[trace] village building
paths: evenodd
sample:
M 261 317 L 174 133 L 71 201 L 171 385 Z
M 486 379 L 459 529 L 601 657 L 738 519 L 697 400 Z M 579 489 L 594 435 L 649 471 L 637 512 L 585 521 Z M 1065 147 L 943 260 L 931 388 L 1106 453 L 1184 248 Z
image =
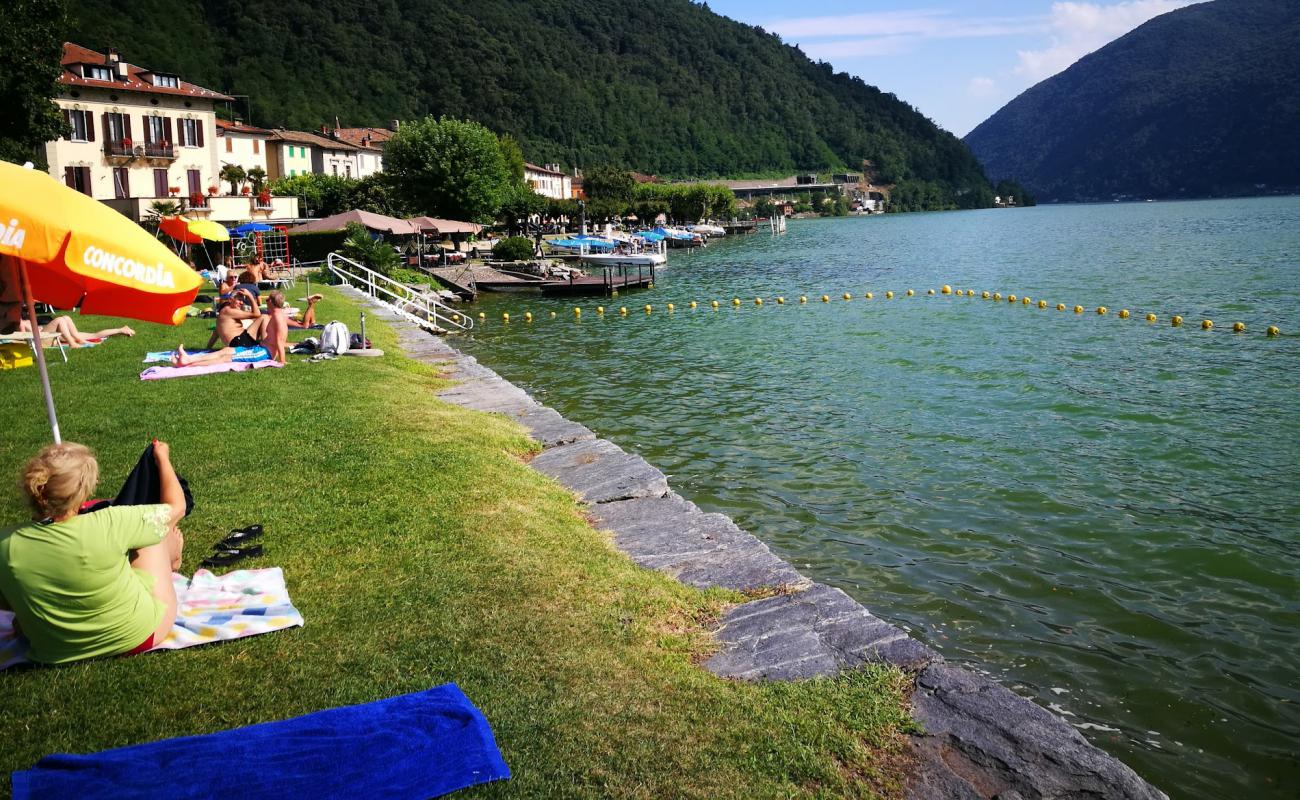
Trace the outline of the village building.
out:
M 123 62 L 116 50 L 100 53 L 72 43 L 64 43 L 61 60 L 60 92 L 54 101 L 62 112 L 70 133 L 44 146 L 50 174 L 74 189 L 102 201 L 136 221 L 146 218 L 156 202 L 174 203 L 189 215 L 224 221 L 297 217 L 296 198 L 217 197 L 220 190 L 215 106 L 234 98 L 183 80 L 179 76 Z
M 335 128 L 331 133 L 332 137 L 338 140 L 357 147 L 358 177 L 362 178 L 383 171 L 383 156 L 384 146 L 396 130 L 399 122 L 394 121 L 392 129 L 368 127 L 356 128 Z
M 360 167 L 358 159 L 359 148 L 346 142 L 331 138 L 327 133 L 319 133 L 276 129 L 272 131 L 273 143 L 268 163 L 272 179 L 312 173 L 354 178 L 360 177 Z
M 531 187 L 536 193 L 549 198 L 558 199 L 569 199 L 574 196 L 573 179 L 562 170 L 558 164 L 549 164 L 545 166 L 540 166 L 525 162 L 524 177 L 525 184 Z
M 215 123 L 219 142 L 217 149 L 217 159 L 222 167 L 228 164 L 238 165 L 246 171 L 258 168 L 269 175 L 267 154 L 268 144 L 272 135 L 270 130 L 250 126 L 238 121 L 232 122 L 218 118 Z

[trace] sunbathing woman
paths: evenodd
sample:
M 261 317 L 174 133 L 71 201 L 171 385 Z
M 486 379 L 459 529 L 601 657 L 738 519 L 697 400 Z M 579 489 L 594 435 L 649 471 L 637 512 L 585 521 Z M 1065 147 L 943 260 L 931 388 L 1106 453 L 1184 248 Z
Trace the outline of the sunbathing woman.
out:
M 10 608 L 30 646 L 28 657 L 40 663 L 64 663 L 93 657 L 144 652 L 162 641 L 170 631 L 178 609 L 170 572 L 180 567 L 183 539 L 176 525 L 185 513 L 185 498 L 164 442 L 156 442 L 154 448 L 160 475 L 161 505 L 115 506 L 83 515 L 78 510 L 91 495 L 98 480 L 98 465 L 90 449 L 72 442 L 47 446 L 26 464 L 20 483 L 36 521 L 0 530 L 0 604 Z
M 136 332 L 132 328 L 125 326 L 100 330 L 95 332 L 80 332 L 71 318 L 65 315 L 55 317 L 49 322 L 41 326 L 41 330 L 46 333 L 59 333 L 66 344 L 79 348 L 114 335 L 134 336 Z M 29 320 L 24 317 L 18 325 L 19 332 L 30 332 L 31 326 Z
M 315 324 L 315 304 L 321 300 L 323 296 L 319 294 L 313 294 L 307 298 L 307 308 L 302 314 L 300 319 L 289 317 L 286 325 L 290 328 L 312 328 Z

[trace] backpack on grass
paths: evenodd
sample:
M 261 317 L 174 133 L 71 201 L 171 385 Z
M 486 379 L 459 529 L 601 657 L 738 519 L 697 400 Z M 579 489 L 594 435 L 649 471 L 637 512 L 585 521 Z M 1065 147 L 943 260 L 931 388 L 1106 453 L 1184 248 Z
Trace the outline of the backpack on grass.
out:
M 350 342 L 350 335 L 347 326 L 338 321 L 330 321 L 321 332 L 319 350 L 320 354 L 341 355 L 348 353 Z

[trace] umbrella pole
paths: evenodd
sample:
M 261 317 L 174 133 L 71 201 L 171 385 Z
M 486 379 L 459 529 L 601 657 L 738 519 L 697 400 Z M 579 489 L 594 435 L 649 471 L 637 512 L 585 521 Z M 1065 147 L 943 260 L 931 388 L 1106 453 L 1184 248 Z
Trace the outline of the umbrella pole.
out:
M 17 259 L 19 278 L 23 298 L 27 306 L 29 320 L 32 330 L 34 350 L 43 390 L 46 410 L 55 445 L 62 442 L 49 380 L 41 332 L 39 325 L 25 260 Z

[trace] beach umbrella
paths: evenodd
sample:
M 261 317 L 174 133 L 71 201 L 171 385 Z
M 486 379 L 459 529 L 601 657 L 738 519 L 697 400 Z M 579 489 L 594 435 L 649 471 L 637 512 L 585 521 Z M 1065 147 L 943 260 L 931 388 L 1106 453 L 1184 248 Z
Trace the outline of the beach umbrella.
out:
M 38 300 L 63 309 L 79 306 L 84 313 L 113 315 L 163 324 L 180 324 L 203 281 L 199 275 L 147 231 L 102 203 L 61 184 L 45 173 L 0 161 L 0 253 L 5 271 L 16 275 L 34 335 L 39 331 L 35 305 Z M 61 441 L 44 355 L 38 338 L 35 352 L 54 441 Z
M 192 231 L 189 226 L 190 220 L 179 216 L 173 216 L 160 219 L 159 228 L 170 237 L 175 240 L 187 244 L 195 244 L 200 242 L 204 239 L 197 233 Z
M 265 232 L 275 230 L 272 226 L 259 222 L 251 221 L 240 225 L 230 230 L 230 233 L 240 237 L 245 236 L 250 233 Z
M 230 240 L 230 232 L 221 224 L 211 220 L 203 219 L 195 219 L 188 222 L 189 231 L 205 240 L 217 242 L 225 242 Z

